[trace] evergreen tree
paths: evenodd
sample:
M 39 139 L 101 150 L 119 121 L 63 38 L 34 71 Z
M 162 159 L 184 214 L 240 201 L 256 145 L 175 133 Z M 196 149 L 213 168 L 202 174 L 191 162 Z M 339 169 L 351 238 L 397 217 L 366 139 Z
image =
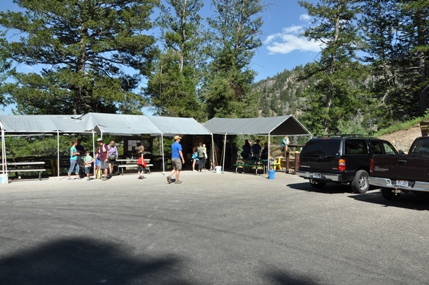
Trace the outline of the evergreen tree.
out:
M 144 33 L 153 27 L 149 16 L 159 0 L 43 0 L 14 0 L 26 12 L 0 12 L 0 24 L 6 28 L 20 31 L 24 35 L 18 39 L 12 37 L 5 45 L 15 62 L 41 68 L 40 72 L 27 73 L 14 71 L 12 74 L 17 83 L 7 85 L 5 89 L 16 102 L 18 113 L 31 114 L 106 112 L 139 113 L 145 101 L 142 96 L 133 92 L 138 85 L 142 75 L 147 75 L 149 64 L 153 55 L 154 38 Z
M 302 119 L 314 134 L 324 134 L 340 132 L 341 121 L 347 122 L 354 118 L 359 110 L 364 107 L 361 100 L 362 92 L 359 82 L 365 72 L 363 68 L 356 60 L 356 52 L 361 43 L 355 24 L 357 10 L 357 0 L 322 0 L 316 5 L 303 1 L 299 1 L 300 5 L 307 9 L 309 15 L 313 17 L 314 26 L 309 28 L 304 32 L 304 36 L 310 40 L 322 42 L 324 46 L 321 53 L 320 59 L 306 66 L 303 78 L 316 80 L 314 85 L 310 86 L 304 93 L 305 99 L 302 112 L 304 112 Z
M 162 31 L 162 38 L 165 50 L 159 53 L 147 86 L 146 94 L 155 108 L 157 114 L 162 115 L 185 117 L 193 117 L 199 120 L 203 120 L 203 114 L 197 92 L 197 86 L 201 79 L 201 70 L 204 64 L 204 54 L 202 50 L 204 47 L 204 39 L 203 28 L 201 22 L 201 17 L 198 13 L 203 5 L 202 0 L 165 0 L 167 6 L 161 5 L 161 14 L 158 21 Z
M 11 63 L 10 65 L 9 57 L 6 50 L 3 48 L 5 41 L 4 37 L 4 33 L 0 34 L 0 106 L 5 106 L 9 104 L 10 103 L 10 99 L 5 95 L 3 90 L 4 86 L 3 85 L 8 75 L 7 75 L 10 68 Z
M 405 87 L 403 95 L 409 95 L 406 97 L 415 98 L 408 101 L 418 107 L 410 112 L 412 116 L 423 115 L 427 110 L 429 106 L 428 98 L 429 80 L 429 41 L 428 37 L 429 31 L 429 0 L 405 0 L 400 2 L 399 6 L 402 12 L 401 23 L 402 28 L 398 36 L 403 51 L 404 51 L 402 60 L 400 64 L 401 69 L 402 81 Z
M 256 49 L 262 44 L 260 39 L 262 20 L 258 15 L 262 12 L 263 6 L 259 0 L 213 0 L 212 3 L 215 8 L 215 15 L 207 20 L 213 31 L 212 45 L 210 49 L 212 60 L 209 71 L 206 75 L 204 87 L 202 93 L 207 105 L 207 110 L 209 118 L 216 117 L 252 117 L 257 115 L 256 103 L 257 99 L 256 94 L 252 93 L 251 85 L 255 76 L 255 72 L 249 68 L 251 58 L 252 58 Z

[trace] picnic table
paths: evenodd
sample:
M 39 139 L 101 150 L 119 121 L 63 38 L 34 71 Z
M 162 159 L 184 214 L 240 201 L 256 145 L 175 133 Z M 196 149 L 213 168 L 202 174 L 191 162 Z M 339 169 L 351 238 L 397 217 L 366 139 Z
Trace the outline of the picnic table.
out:
M 251 172 L 254 170 L 255 170 L 255 174 L 258 175 L 258 170 L 261 170 L 261 168 L 264 172 L 264 166 L 260 160 L 256 160 L 249 159 L 251 160 L 245 160 L 232 165 L 236 167 L 235 172 L 239 174 L 238 170 L 243 168 L 243 172 Z
M 39 180 L 41 180 L 41 173 L 47 170 L 44 168 L 45 162 L 43 161 L 23 161 L 21 162 L 7 162 L 7 172 L 10 173 L 16 173 L 16 175 L 20 172 L 38 172 L 39 176 Z
M 137 163 L 138 159 L 131 158 L 128 158 L 124 159 L 116 159 L 118 169 L 121 169 L 121 173 L 123 176 L 124 170 L 125 169 L 132 168 L 136 168 L 138 167 Z M 150 164 L 150 159 L 144 159 L 146 163 L 146 167 L 145 169 L 148 174 L 150 174 L 150 167 L 154 166 L 152 165 L 154 164 Z

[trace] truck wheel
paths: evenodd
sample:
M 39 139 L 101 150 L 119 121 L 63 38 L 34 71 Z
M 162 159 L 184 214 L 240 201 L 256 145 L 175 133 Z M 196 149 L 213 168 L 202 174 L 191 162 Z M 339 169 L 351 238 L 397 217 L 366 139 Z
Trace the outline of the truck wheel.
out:
M 381 188 L 380 190 L 382 194 L 383 197 L 387 200 L 397 200 L 399 198 L 400 194 L 400 193 L 395 194 L 392 190 L 393 189 L 387 188 Z
M 319 181 L 314 179 L 310 179 L 309 181 L 311 186 L 314 188 L 320 189 L 321 188 L 325 188 L 323 187 L 327 184 L 323 182 L 321 182 Z
M 351 188 L 352 192 L 364 194 L 368 191 L 369 187 L 369 183 L 368 178 L 369 177 L 368 173 L 364 170 L 361 170 L 357 171 L 355 176 L 351 184 Z

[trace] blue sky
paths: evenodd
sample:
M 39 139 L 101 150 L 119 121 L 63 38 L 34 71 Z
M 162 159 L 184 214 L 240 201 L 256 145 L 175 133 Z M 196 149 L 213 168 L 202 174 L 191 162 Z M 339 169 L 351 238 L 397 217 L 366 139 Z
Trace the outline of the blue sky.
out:
M 310 23 L 305 9 L 299 6 L 298 0 L 266 0 L 267 7 L 261 15 L 263 19 L 262 34 L 261 39 L 263 44 L 256 52 L 252 62 L 251 69 L 258 71 L 256 81 L 262 80 L 280 73 L 286 69 L 290 70 L 299 65 L 303 65 L 316 59 L 320 52 L 320 46 L 318 43 L 310 42 L 299 36 Z M 4 11 L 7 10 L 17 10 L 18 6 L 11 0 L 1 0 L 2 4 L 0 9 Z M 211 0 L 204 0 L 205 6 L 204 10 L 208 11 L 211 4 Z M 317 3 L 317 0 L 308 0 L 306 2 Z

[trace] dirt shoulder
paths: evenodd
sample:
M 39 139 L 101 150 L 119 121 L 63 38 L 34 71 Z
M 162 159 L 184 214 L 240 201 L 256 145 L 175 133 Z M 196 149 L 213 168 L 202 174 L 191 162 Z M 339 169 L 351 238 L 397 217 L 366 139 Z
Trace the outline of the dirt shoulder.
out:
M 386 135 L 384 135 L 378 138 L 389 140 L 387 141 L 389 141 L 394 145 L 397 150 L 402 150 L 406 152 L 408 152 L 408 150 L 412 143 L 417 137 L 421 137 L 421 131 L 419 125 L 416 125 L 411 128 L 406 130 L 402 130 Z

